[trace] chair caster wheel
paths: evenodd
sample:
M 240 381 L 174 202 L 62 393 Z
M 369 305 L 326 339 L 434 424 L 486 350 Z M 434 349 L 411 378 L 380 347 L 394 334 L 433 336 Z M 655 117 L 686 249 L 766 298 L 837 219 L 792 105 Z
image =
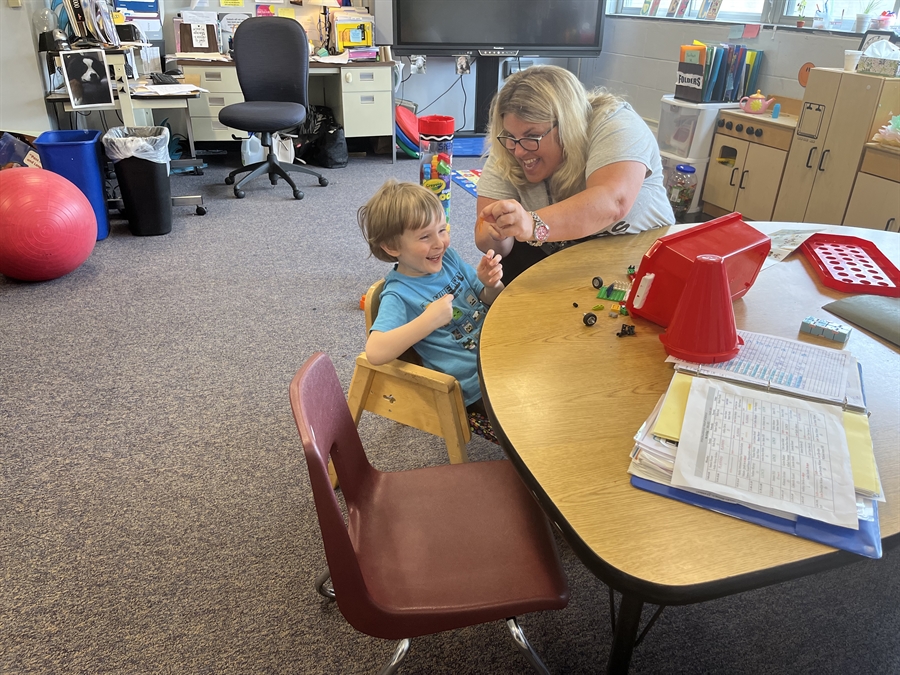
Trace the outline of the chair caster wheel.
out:
M 277 185 L 278 181 L 278 177 L 276 176 L 271 178 L 270 177 L 270 182 L 273 186 Z
M 197 216 L 203 216 L 207 214 L 207 208 L 203 206 L 197 206 L 195 211 Z
M 301 200 L 304 198 L 304 194 L 301 190 L 297 189 L 293 190 L 293 195 L 296 200 Z
M 225 179 L 225 184 L 227 185 L 231 185 L 235 183 L 234 177 L 228 175 Z
M 200 168 L 196 168 L 193 175 L 200 176 L 204 175 L 204 173 L 202 169 Z
M 242 190 L 235 188 L 234 193 L 236 198 L 239 199 L 243 199 L 245 196 L 245 192 Z
M 319 180 L 319 185 L 323 187 L 328 185 L 329 183 L 328 179 L 324 177 L 320 177 Z

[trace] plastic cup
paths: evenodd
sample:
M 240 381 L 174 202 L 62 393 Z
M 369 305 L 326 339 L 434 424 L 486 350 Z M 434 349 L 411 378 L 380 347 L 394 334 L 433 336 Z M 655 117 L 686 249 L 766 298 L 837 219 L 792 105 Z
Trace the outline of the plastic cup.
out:
M 683 292 L 677 306 L 671 323 L 660 337 L 668 355 L 695 363 L 715 363 L 727 361 L 736 355 L 743 341 L 737 334 L 731 295 L 724 260 L 721 256 L 704 254 L 696 256 Z
M 844 63 L 844 71 L 849 72 L 856 72 L 857 65 L 863 52 L 856 50 L 845 50 Z

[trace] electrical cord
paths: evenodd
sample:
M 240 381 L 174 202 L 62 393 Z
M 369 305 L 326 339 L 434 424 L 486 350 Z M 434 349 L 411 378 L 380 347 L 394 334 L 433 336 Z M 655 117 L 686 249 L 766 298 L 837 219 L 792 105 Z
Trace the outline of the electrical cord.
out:
M 426 110 L 439 100 L 451 90 L 456 84 L 462 80 L 462 74 L 460 74 L 456 80 L 440 95 L 435 99 L 423 108 L 417 112 L 420 114 Z

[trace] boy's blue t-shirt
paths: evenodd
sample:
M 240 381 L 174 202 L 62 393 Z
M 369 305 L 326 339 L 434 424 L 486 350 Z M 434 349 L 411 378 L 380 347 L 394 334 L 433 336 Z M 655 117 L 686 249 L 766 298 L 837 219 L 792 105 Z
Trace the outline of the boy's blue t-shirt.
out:
M 474 268 L 462 260 L 454 250 L 448 247 L 445 252 L 441 272 L 422 277 L 411 277 L 398 273 L 395 268 L 386 275 L 377 316 L 371 330 L 386 332 L 405 324 L 422 314 L 427 305 L 449 293 L 453 295 L 453 318 L 450 323 L 434 331 L 414 346 L 425 366 L 453 376 L 460 382 L 464 401 L 467 406 L 481 398 L 477 369 L 477 350 L 480 333 L 487 307 L 479 299 L 484 286 L 478 279 Z

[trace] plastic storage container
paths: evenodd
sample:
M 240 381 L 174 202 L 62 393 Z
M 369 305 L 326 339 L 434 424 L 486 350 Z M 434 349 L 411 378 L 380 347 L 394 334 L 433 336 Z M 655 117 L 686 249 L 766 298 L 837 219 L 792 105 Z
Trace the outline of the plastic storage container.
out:
M 683 164 L 687 164 L 695 168 L 696 184 L 696 188 L 694 192 L 693 197 L 687 209 L 686 215 L 701 213 L 702 207 L 702 189 L 704 184 L 709 162 L 709 158 L 702 159 L 688 158 L 683 158 L 661 151 L 660 154 L 663 168 L 664 184 L 667 185 L 677 166 Z
M 446 220 L 449 224 L 450 214 L 450 199 L 453 150 L 453 138 L 455 121 L 453 117 L 436 115 L 421 117 L 418 122 L 420 158 L 420 183 L 435 192 L 441 201 L 444 209 Z
M 675 217 L 680 220 L 684 218 L 695 195 L 697 180 L 694 167 L 689 164 L 678 164 L 668 178 L 665 185 L 669 201 L 672 206 Z
M 715 131 L 715 125 L 719 110 L 724 109 L 736 109 L 740 107 L 737 102 L 719 103 L 705 103 L 699 104 L 675 99 L 673 94 L 663 96 L 657 137 L 660 150 L 677 156 L 682 159 L 693 158 L 701 159 L 709 157 Z
M 168 234 L 172 228 L 172 201 L 169 177 L 169 130 L 164 127 L 114 127 L 107 132 L 103 139 L 107 154 L 113 162 L 130 231 L 134 236 L 151 236 Z
M 97 240 L 105 239 L 109 232 L 106 197 L 101 166 L 100 142 L 102 130 L 60 130 L 43 132 L 34 142 L 40 156 L 42 167 L 64 177 L 78 187 L 89 200 L 97 220 Z
M 771 239 L 743 221 L 739 213 L 733 213 L 676 233 L 660 237 L 643 256 L 626 303 L 629 311 L 664 327 L 669 325 L 698 255 L 715 255 L 723 257 L 732 300 L 742 297 L 753 284 L 771 248 Z M 703 315 L 698 315 L 698 321 L 704 320 Z

